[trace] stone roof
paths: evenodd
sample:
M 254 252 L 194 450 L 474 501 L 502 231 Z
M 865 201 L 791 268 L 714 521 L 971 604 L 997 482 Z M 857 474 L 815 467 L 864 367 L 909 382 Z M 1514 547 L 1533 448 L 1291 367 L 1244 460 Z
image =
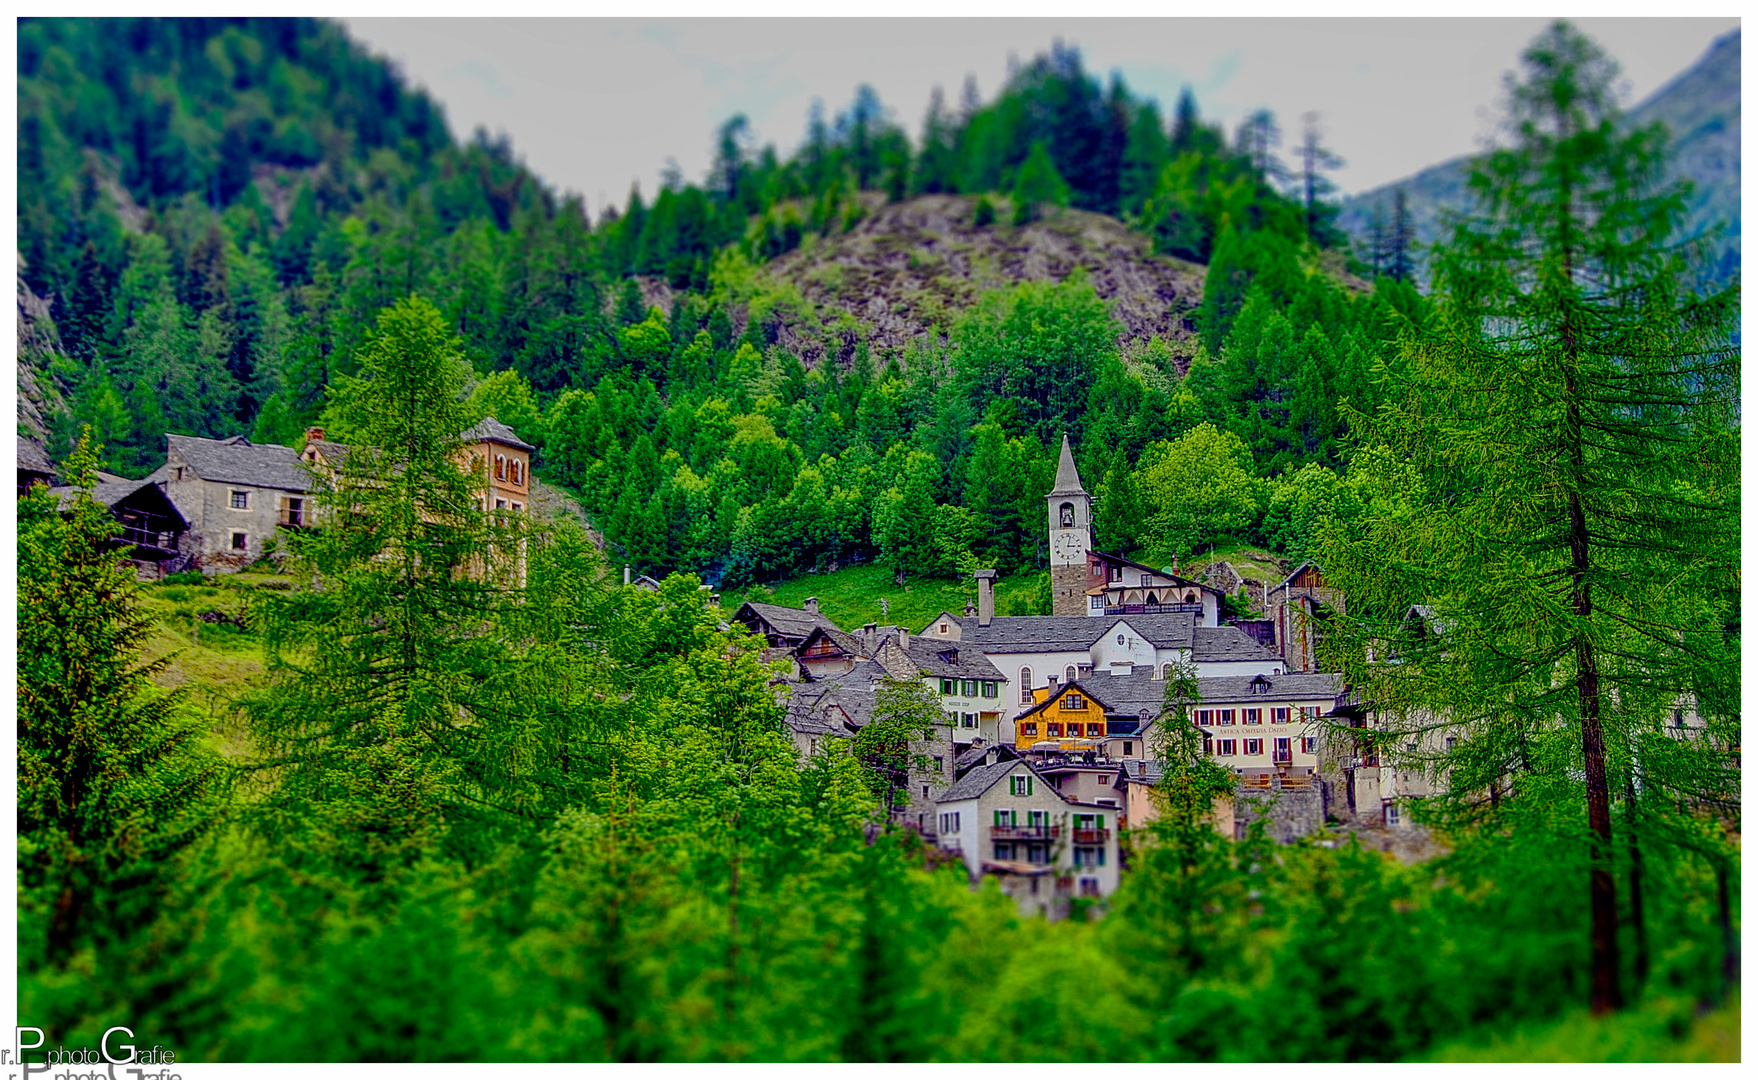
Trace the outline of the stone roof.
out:
M 1330 699 L 1335 697 L 1342 685 L 1340 675 L 1325 673 L 1292 673 L 1280 675 L 1250 676 L 1223 676 L 1197 679 L 1199 704 L 1247 702 L 1256 700 L 1275 701 L 1318 698 Z M 1260 678 L 1269 686 L 1263 693 L 1253 692 L 1252 687 Z
M 150 479 L 102 482 L 95 484 L 90 491 L 94 502 L 107 508 L 113 508 L 145 489 L 152 489 L 151 501 L 160 505 L 163 510 L 173 515 L 187 528 L 188 521 L 164 493 Z M 69 509 L 76 504 L 81 489 L 73 486 L 57 486 L 50 488 L 50 492 L 57 496 L 59 509 Z
M 314 452 L 322 457 L 327 463 L 335 467 L 341 467 L 345 461 L 350 449 L 349 445 L 325 440 L 312 440 L 305 443 L 305 452 Z
M 1282 662 L 1280 657 L 1264 647 L 1238 627 L 1229 625 L 1217 627 L 1195 627 L 1191 658 L 1193 662 L 1262 661 Z
M 1065 495 L 1086 494 L 1073 459 L 1068 437 L 1065 431 L 1061 446 L 1058 467 L 1053 488 L 1048 494 L 1049 497 Z
M 56 470 L 48 459 L 44 450 L 33 441 L 19 435 L 17 439 L 18 451 L 18 469 L 54 475 Z
M 1122 786 L 1128 783 L 1137 783 L 1151 786 L 1160 782 L 1164 774 L 1164 764 L 1160 762 L 1129 760 L 1120 761 L 1117 780 L 1114 786 Z
M 307 492 L 311 486 L 311 475 L 291 448 L 277 444 L 254 444 L 241 435 L 222 440 L 167 434 L 168 447 L 175 450 L 201 480 L 299 492 Z M 163 469 L 152 474 L 159 478 Z
M 933 677 L 1005 681 L 1005 677 L 988 659 L 980 649 L 963 647 L 963 642 L 944 639 L 925 639 L 918 635 L 911 635 L 906 651 L 911 661 L 917 664 L 925 675 Z M 943 654 L 952 654 L 957 659 L 943 659 Z
M 992 764 L 975 768 L 947 788 L 935 801 L 941 803 L 966 800 L 979 797 L 1006 776 L 1022 766 L 1037 776 L 1037 771 L 1022 759 L 1000 761 Z M 1046 783 L 1046 789 L 1055 794 L 1055 787 Z
M 791 608 L 777 605 L 745 601 L 734 614 L 734 619 L 738 620 L 739 614 L 748 608 L 758 617 L 784 635 L 804 639 L 816 626 L 832 630 L 839 630 L 835 625 L 822 615 L 814 614 L 798 608 Z
M 1198 612 L 1187 611 L 1178 613 L 1118 616 L 1103 618 L 1084 616 L 995 616 L 988 626 L 980 626 L 977 618 L 944 613 L 927 625 L 931 627 L 944 619 L 954 621 L 961 627 L 961 645 L 990 653 L 1062 651 L 1086 650 L 1121 620 L 1157 648 L 1191 648 Z M 925 629 L 922 636 L 929 641 L 947 641 L 927 633 Z
M 528 451 L 535 451 L 535 447 L 521 440 L 511 428 L 492 417 L 487 418 L 459 435 L 459 441 L 467 443 L 481 441 L 495 441 Z

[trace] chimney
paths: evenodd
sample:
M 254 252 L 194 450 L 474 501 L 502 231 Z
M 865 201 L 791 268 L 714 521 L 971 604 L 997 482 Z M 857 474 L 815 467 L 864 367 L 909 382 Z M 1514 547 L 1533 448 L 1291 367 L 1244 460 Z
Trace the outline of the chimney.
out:
M 994 582 L 997 575 L 993 568 L 975 570 L 972 576 L 976 579 L 978 591 L 977 610 L 978 625 L 984 627 L 990 626 L 994 617 Z
M 806 598 L 802 605 L 804 610 L 810 614 L 815 615 L 819 615 L 819 607 L 818 600 L 815 596 Z
M 976 617 L 977 613 L 977 609 L 974 602 L 967 600 L 963 613 L 966 618 Z
M 624 568 L 623 579 L 623 583 L 625 586 L 631 584 L 632 578 L 632 567 L 626 564 Z
M 910 635 L 907 629 L 900 627 L 898 629 L 900 645 L 907 651 L 910 641 Z
M 861 633 L 861 639 L 869 653 L 873 652 L 876 648 L 877 642 L 877 623 L 869 622 L 863 626 Z
M 313 426 L 307 428 L 305 432 L 305 439 L 307 444 L 324 441 L 325 430 L 321 427 Z

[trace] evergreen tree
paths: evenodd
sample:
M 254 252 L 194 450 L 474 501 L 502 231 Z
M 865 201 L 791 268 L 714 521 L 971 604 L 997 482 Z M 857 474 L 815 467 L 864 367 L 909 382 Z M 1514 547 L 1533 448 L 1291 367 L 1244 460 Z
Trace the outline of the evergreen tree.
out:
M 1722 798 L 1717 749 L 1737 742 L 1738 448 L 1737 285 L 1705 298 L 1688 295 L 1685 256 L 1673 239 L 1686 207 L 1681 189 L 1660 189 L 1665 129 L 1622 129 L 1611 90 L 1617 69 L 1595 44 L 1565 23 L 1554 24 L 1523 53 L 1523 79 L 1509 82 L 1513 144 L 1476 162 L 1469 185 L 1476 204 L 1436 255 L 1437 330 L 1405 339 L 1410 386 L 1374 420 L 1373 435 L 1393 453 L 1355 466 L 1374 477 L 1374 513 L 1359 533 L 1333 525 L 1322 546 L 1326 574 L 1349 595 L 1348 632 L 1333 635 L 1339 661 L 1395 731 L 1443 725 L 1464 737 L 1446 761 L 1456 800 L 1488 790 L 1514 840 L 1556 818 L 1555 801 L 1571 809 L 1559 845 L 1585 873 L 1591 924 L 1591 1007 L 1601 1013 L 1621 1005 L 1612 784 L 1620 767 L 1639 769 L 1644 788 L 1679 798 Z M 1702 767 L 1677 772 L 1655 756 L 1631 758 L 1681 702 L 1694 702 L 1709 726 L 1690 754 Z M 1419 604 L 1432 633 L 1417 636 L 1404 617 Z M 1397 663 L 1367 663 L 1369 642 L 1378 654 Z
M 1040 140 L 1034 144 L 1030 153 L 1020 167 L 1012 193 L 1014 208 L 1013 225 L 1025 225 L 1042 217 L 1046 207 L 1057 207 L 1069 205 L 1070 187 L 1060 176 L 1044 142 Z

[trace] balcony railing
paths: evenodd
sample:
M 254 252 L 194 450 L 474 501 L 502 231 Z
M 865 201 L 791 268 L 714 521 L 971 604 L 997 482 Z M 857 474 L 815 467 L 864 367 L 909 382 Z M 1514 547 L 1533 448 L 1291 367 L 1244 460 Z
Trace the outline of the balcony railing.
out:
M 1280 766 L 1288 766 L 1292 764 L 1292 751 L 1286 753 L 1278 752 L 1273 754 L 1273 764 Z
M 172 531 L 150 531 L 144 528 L 125 525 L 120 536 L 121 541 L 125 544 L 168 552 L 175 553 L 177 548 L 176 534 Z
M 1106 615 L 1135 614 L 1151 614 L 1201 612 L 1203 609 L 1201 604 L 1187 603 L 1136 604 L 1108 605 L 1105 609 Z
M 1053 825 L 993 825 L 991 829 L 991 837 L 995 840 L 1052 840 L 1058 838 L 1061 827 Z
M 1102 828 L 1076 828 L 1073 832 L 1073 839 L 1075 844 L 1102 844 L 1108 842 L 1111 830 Z

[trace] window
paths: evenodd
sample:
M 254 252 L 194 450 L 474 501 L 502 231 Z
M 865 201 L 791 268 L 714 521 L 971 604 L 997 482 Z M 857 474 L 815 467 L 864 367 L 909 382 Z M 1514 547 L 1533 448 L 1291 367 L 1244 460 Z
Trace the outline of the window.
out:
M 237 551 L 244 551 L 248 549 L 248 535 L 246 532 L 233 530 L 231 534 L 230 539 L 230 545 L 232 550 Z
M 506 460 L 504 455 L 495 455 L 495 479 L 500 480 L 504 480 L 506 475 Z
M 1230 726 L 1235 723 L 1234 710 L 1228 709 L 1215 711 L 1215 724 L 1219 726 Z
M 1133 755 L 1134 751 L 1134 744 L 1130 741 L 1125 741 L 1123 744 L 1123 755 L 1128 756 Z
M 1011 827 L 1015 821 L 1015 815 L 1013 810 L 995 810 L 993 824 L 998 827 Z
M 940 679 L 940 690 L 943 695 L 950 695 L 954 693 L 954 681 L 950 679 Z
M 1116 638 L 1116 643 L 1120 646 L 1126 645 L 1126 639 L 1124 635 L 1120 634 Z
M 1074 682 L 1077 677 L 1077 672 L 1075 667 L 1071 665 L 1065 668 L 1064 675 L 1064 682 L 1069 683 Z
M 523 511 L 523 505 L 517 502 L 511 503 L 511 509 L 515 512 Z
M 1091 596 L 1089 599 L 1089 610 L 1097 612 L 1102 612 L 1104 605 L 1104 600 L 1103 596 Z
M 1032 672 L 1029 667 L 1023 667 L 1020 671 L 1020 703 L 1029 705 L 1032 701 L 1031 689 Z
M 230 490 L 230 508 L 244 510 L 249 509 L 249 492 L 241 490 Z
M 1086 708 L 1086 703 L 1080 694 L 1073 693 L 1066 693 L 1061 700 L 1060 707 L 1067 710 L 1080 710 Z
M 998 695 L 998 684 L 993 681 L 984 681 L 982 684 L 982 696 L 986 698 L 996 698 Z
M 1319 716 L 1320 710 L 1320 706 L 1301 706 L 1301 717 L 1306 720 L 1316 720 Z
M 1216 756 L 1234 756 L 1236 752 L 1236 740 L 1232 739 L 1220 739 L 1216 741 L 1217 747 Z
M 955 812 L 940 814 L 941 834 L 960 832 L 960 812 Z
M 1244 740 L 1245 746 L 1245 754 L 1250 756 L 1261 755 L 1263 751 L 1263 740 L 1260 738 L 1249 738 Z
M 1243 720 L 1244 724 L 1249 725 L 1257 725 L 1262 723 L 1262 710 L 1258 708 L 1249 708 L 1243 710 L 1244 715 Z
M 1060 522 L 1062 528 L 1075 528 L 1075 518 L 1074 507 L 1072 503 L 1062 503 L 1059 509 L 1060 513 Z
M 1400 824 L 1399 807 L 1395 802 L 1389 802 L 1385 804 L 1385 819 L 1387 824 L 1394 826 Z
M 1048 812 L 1041 810 L 1029 810 L 1027 817 L 1028 825 L 1035 828 L 1042 828 L 1048 826 Z
M 1015 775 L 1010 777 L 1010 794 L 1018 796 L 1030 796 L 1033 792 L 1032 776 L 1026 775 Z
M 1037 736 L 1037 726 L 1036 722 L 1026 722 L 1021 725 L 1021 734 L 1029 736 Z
M 978 692 L 978 688 L 976 680 L 968 680 L 963 680 L 962 688 L 963 696 L 970 697 L 976 696 Z
M 929 796 L 929 786 L 925 784 L 921 786 L 921 794 L 924 799 Z
M 1214 717 L 1214 710 L 1200 709 L 1195 712 L 1195 722 L 1199 725 L 1212 724 Z
M 977 715 L 972 713 L 963 713 L 961 716 L 961 723 L 964 728 L 973 728 L 977 727 Z
M 1014 852 L 1014 846 L 1010 843 L 997 843 L 995 846 L 995 858 L 998 860 L 1012 860 Z
M 1080 878 L 1080 895 L 1084 897 L 1096 897 L 1100 896 L 1099 882 L 1097 878 Z
M 943 636 L 949 634 L 949 628 L 947 623 L 944 622 L 939 624 L 938 633 Z
M 1170 662 L 1162 666 L 1161 675 L 1162 679 L 1169 679 L 1173 677 L 1173 666 Z
M 933 758 L 933 768 L 936 773 L 944 773 L 944 761 L 943 757 L 937 756 Z
M 1100 774 L 1097 778 L 1097 782 L 1099 786 L 1109 786 L 1110 777 L 1109 774 Z
M 1310 736 L 1304 736 L 1301 740 L 1301 744 L 1302 752 L 1308 754 L 1315 753 L 1316 743 L 1316 737 Z
M 507 504 L 504 499 L 495 499 L 495 508 L 498 510 L 502 510 L 506 509 Z
M 1062 725 L 1059 723 L 1049 723 L 1047 726 L 1047 737 L 1060 737 L 1062 733 Z
M 513 479 L 515 484 L 523 484 L 524 480 L 524 464 L 522 460 L 515 460 L 513 464 L 514 474 Z
M 1287 707 L 1277 707 L 1271 709 L 1271 723 L 1288 723 L 1290 719 L 1290 709 Z

